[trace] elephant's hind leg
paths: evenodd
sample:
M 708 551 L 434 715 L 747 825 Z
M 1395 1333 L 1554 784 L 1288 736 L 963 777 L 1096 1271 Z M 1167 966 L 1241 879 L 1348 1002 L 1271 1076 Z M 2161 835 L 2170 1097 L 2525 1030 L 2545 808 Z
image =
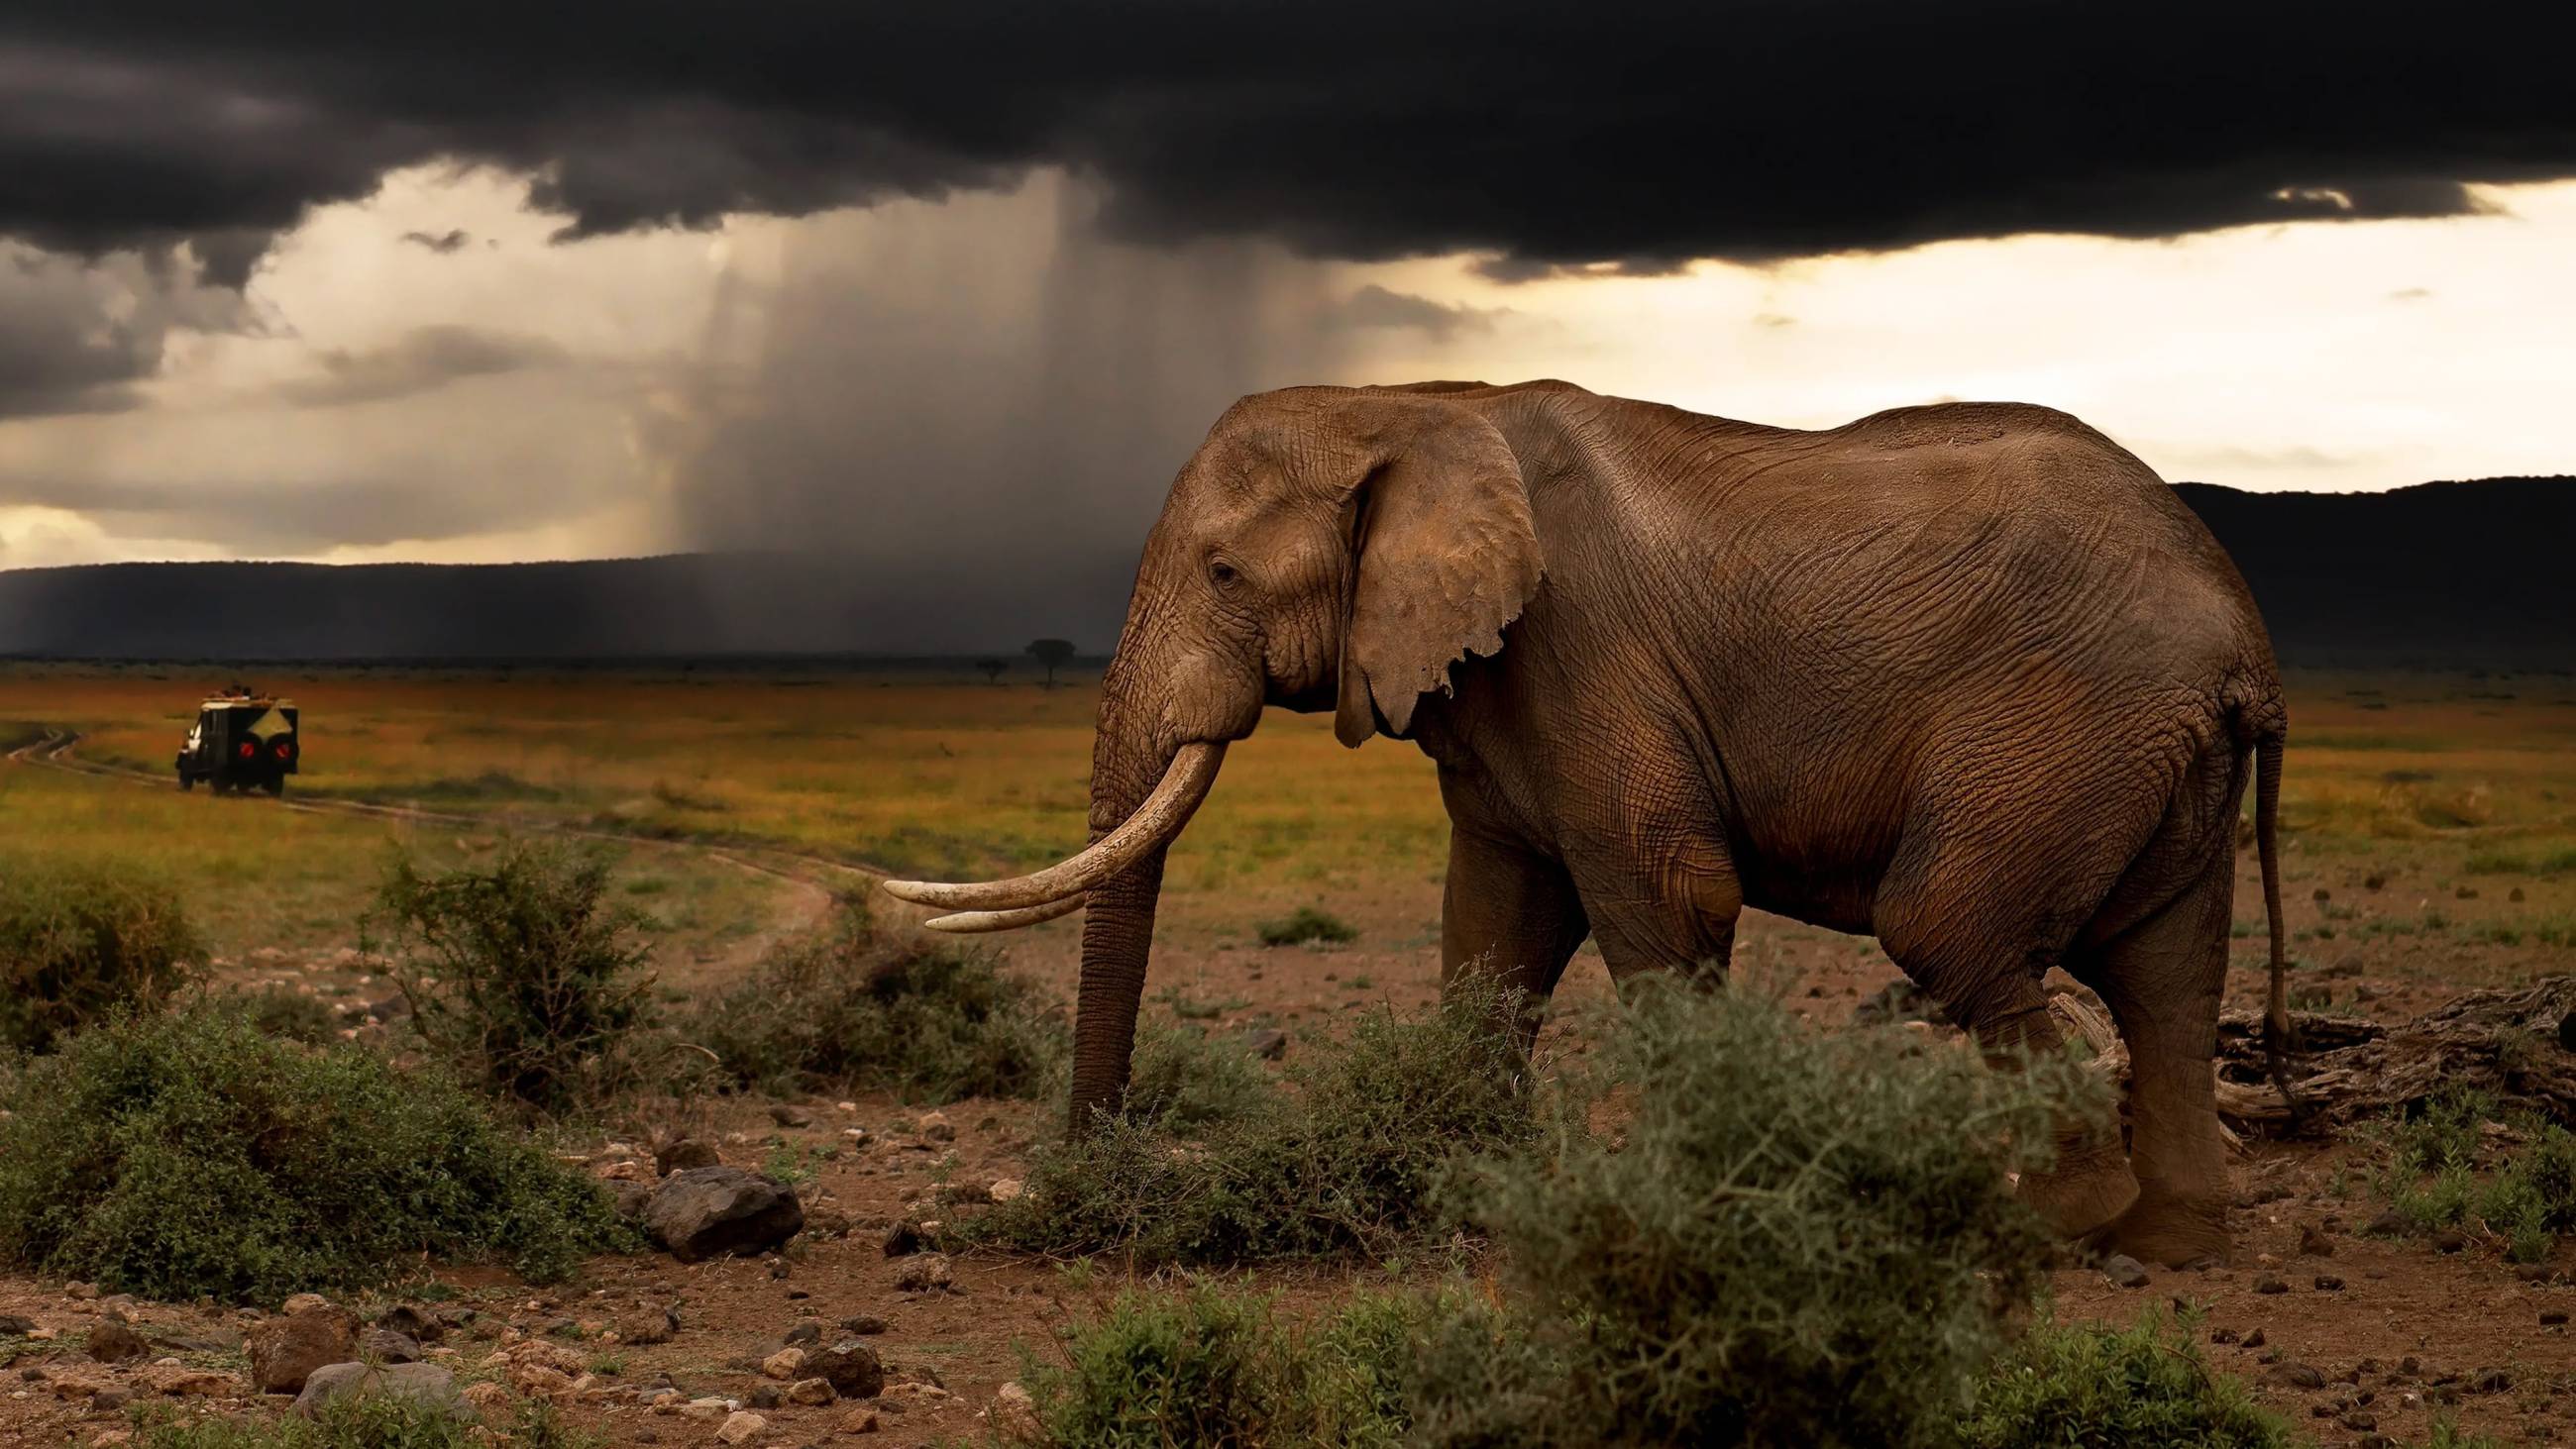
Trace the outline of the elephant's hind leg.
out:
M 2232 901 L 2232 854 L 2222 842 L 2201 879 L 2153 914 L 2069 962 L 2072 970 L 2105 998 L 2131 1057 L 2131 1156 L 2141 1189 L 2139 1200 L 2112 1228 L 2110 1243 L 2142 1260 L 2175 1266 L 2229 1255 L 2226 1211 L 2229 1198 L 2224 1142 L 2215 1106 L 2212 1065 L 2228 955 Z
M 1942 832 L 1925 831 L 1902 850 L 1876 902 L 1877 931 L 1883 948 L 2000 1065 L 2061 1050 L 2064 1037 L 2048 1009 L 2040 978 L 2074 935 L 2068 922 L 2082 920 L 2118 866 L 2060 859 L 2052 878 L 2034 873 L 2029 864 L 1961 845 L 1935 846 Z M 2084 1238 L 2107 1227 L 2128 1211 L 2140 1192 L 2115 1123 L 2072 1115 L 2059 1124 L 2051 1166 L 2024 1175 L 2016 1192 L 2063 1238 Z M 1998 889 L 1998 883 L 2018 881 L 2020 890 Z

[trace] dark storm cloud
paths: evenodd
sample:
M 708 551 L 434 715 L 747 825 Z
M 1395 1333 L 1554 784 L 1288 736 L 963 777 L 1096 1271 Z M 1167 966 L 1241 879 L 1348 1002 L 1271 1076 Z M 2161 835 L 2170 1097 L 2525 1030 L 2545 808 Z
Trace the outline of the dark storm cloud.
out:
M 183 324 L 216 331 L 241 323 L 239 298 L 196 288 L 191 278 L 131 256 L 105 267 L 90 267 L 0 242 L 0 419 L 122 411 L 141 404 L 137 385 L 158 372 L 169 327 Z
M 278 391 L 298 406 L 319 407 L 388 400 L 427 391 L 461 379 L 493 375 L 563 362 L 563 349 L 545 340 L 458 326 L 416 328 L 387 348 L 365 352 L 332 351 L 319 355 L 319 375 L 286 383 Z
M 2576 115 L 2555 54 L 2496 5 L 2333 7 L 1818 0 L 1807 4 L 1456 7 L 1321 0 L 1207 6 L 1160 0 L 727 7 L 672 3 L 389 6 L 38 3 L 0 17 L 0 232 L 83 253 L 190 242 L 213 276 L 238 279 L 257 243 L 316 203 L 365 195 L 387 168 L 444 157 L 526 171 L 572 235 L 710 221 L 734 211 L 793 213 L 992 185 L 1060 163 L 1104 188 L 1109 227 L 1132 238 L 1267 235 L 1313 254 L 1362 259 L 1457 251 L 1489 254 L 1497 276 L 1579 267 L 1652 274 L 1704 256 L 1757 259 L 2033 231 L 2152 237 L 2269 221 L 2458 215 L 2475 209 L 2465 185 L 2576 172 Z

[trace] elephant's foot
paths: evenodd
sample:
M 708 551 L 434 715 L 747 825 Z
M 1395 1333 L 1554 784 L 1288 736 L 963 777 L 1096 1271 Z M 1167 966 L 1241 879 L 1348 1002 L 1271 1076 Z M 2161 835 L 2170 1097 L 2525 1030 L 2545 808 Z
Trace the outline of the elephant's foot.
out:
M 2106 1145 L 2061 1154 L 2060 1162 L 2045 1170 L 2022 1175 L 2015 1195 L 2035 1211 L 2054 1233 L 2067 1240 L 2084 1239 L 2121 1219 L 2139 1197 L 2139 1187 L 2127 1161 L 2116 1146 Z
M 2227 1262 L 2232 1248 L 2225 1221 L 2226 1207 L 2222 1198 L 2189 1199 L 2162 1191 L 2150 1183 L 2137 1202 L 2112 1223 L 2101 1239 L 2104 1249 L 2127 1254 L 2142 1262 L 2172 1268 Z

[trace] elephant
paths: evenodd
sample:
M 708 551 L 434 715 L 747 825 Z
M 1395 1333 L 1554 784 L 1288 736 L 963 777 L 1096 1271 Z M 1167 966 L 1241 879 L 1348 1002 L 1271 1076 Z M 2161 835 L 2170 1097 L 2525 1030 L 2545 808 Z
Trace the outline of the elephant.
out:
M 1998 1059 L 2060 1044 L 2040 979 L 2059 966 L 2102 996 L 2131 1058 L 2129 1141 L 2099 1122 L 2062 1128 L 2056 1162 L 2016 1189 L 2058 1233 L 2171 1266 L 2226 1257 L 2228 1192 L 2211 1069 L 2231 933 L 2238 810 L 2250 773 L 2270 942 L 2269 1039 L 2287 1039 L 2276 817 L 2287 717 L 2268 633 L 2242 577 L 2205 526 L 2143 461 L 2070 415 L 2021 403 L 1900 407 L 1822 431 L 1749 424 L 1542 381 L 1291 388 L 1242 398 L 1180 471 L 1149 535 L 1098 705 L 1088 849 L 1035 876 L 973 884 L 890 881 L 893 895 L 946 910 L 941 929 L 1004 930 L 1084 907 L 1070 1130 L 1122 1103 L 1166 850 L 1266 706 L 1332 714 L 1340 742 L 1409 738 L 1433 761 L 1452 830 L 1440 935 L 1445 982 L 1476 968 L 1543 1003 L 1587 936 L 1622 988 L 1645 972 L 1721 978 L 1744 906 L 1878 940 L 1897 965 Z

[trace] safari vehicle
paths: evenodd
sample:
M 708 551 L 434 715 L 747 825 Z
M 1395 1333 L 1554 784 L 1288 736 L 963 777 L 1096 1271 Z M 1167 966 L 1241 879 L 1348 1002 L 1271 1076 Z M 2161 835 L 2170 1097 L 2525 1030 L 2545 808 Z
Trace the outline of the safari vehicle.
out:
M 273 796 L 282 793 L 286 776 L 298 772 L 300 758 L 299 711 L 291 701 L 242 692 L 206 699 L 175 760 L 181 790 L 192 790 L 198 781 L 207 781 L 216 794 L 257 788 Z

